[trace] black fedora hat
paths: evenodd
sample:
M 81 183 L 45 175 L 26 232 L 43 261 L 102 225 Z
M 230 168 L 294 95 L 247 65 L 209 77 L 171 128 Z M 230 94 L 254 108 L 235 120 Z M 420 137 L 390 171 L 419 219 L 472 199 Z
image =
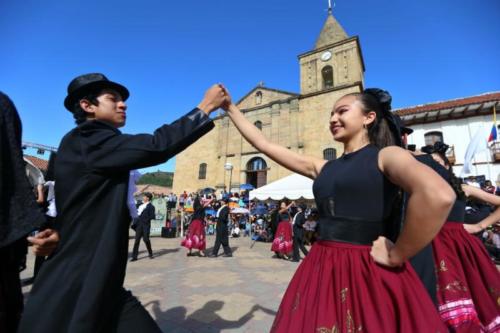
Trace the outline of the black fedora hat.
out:
M 72 108 L 75 102 L 89 92 L 99 90 L 106 89 L 110 89 L 114 90 L 119 93 L 124 101 L 129 97 L 129 93 L 128 89 L 121 85 L 117 83 L 111 81 L 107 79 L 107 77 L 102 74 L 98 73 L 91 73 L 89 74 L 85 74 L 77 77 L 71 81 L 67 88 L 68 94 L 64 101 L 64 106 L 70 111 L 72 111 Z

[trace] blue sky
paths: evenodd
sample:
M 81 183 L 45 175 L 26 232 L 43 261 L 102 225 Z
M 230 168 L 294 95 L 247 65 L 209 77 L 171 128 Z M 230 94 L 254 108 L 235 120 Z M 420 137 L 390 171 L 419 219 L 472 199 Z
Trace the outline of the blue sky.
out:
M 207 88 L 216 81 L 226 83 L 236 101 L 262 80 L 267 87 L 299 92 L 299 69 L 297 55 L 312 49 L 326 18 L 327 0 L 177 1 L 144 0 L 140 1 L 115 0 L 20 1 L 0 1 L 0 89 L 11 97 L 19 110 L 24 126 L 23 140 L 57 146 L 62 136 L 73 127 L 73 118 L 62 105 L 68 82 L 75 76 L 90 72 L 104 72 L 109 78 L 127 86 L 132 93 L 128 101 L 128 119 L 123 131 L 130 133 L 147 133 L 166 122 L 171 122 L 198 104 Z M 366 68 L 365 79 L 367 87 L 378 86 L 389 90 L 393 96 L 393 107 L 402 107 L 500 90 L 500 0 L 444 0 L 440 1 L 368 0 L 335 0 L 334 15 L 350 36 L 359 35 Z M 174 170 L 174 160 L 149 170 Z

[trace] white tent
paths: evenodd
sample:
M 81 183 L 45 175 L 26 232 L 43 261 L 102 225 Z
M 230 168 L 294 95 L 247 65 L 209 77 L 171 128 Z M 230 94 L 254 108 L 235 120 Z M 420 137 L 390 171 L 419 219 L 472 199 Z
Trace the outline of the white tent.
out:
M 313 199 L 312 185 L 313 181 L 309 178 L 295 173 L 288 176 L 266 185 L 254 190 L 250 191 L 249 196 L 251 200 L 256 198 L 260 200 L 268 200 L 266 199 L 280 200 L 284 198 L 295 200 L 302 198 L 307 199 Z

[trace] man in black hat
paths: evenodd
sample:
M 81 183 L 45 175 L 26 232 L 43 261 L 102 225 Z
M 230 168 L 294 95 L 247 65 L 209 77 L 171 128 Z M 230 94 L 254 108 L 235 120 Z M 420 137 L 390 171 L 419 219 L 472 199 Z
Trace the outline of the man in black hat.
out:
M 229 214 L 228 199 L 223 197 L 220 201 L 221 205 L 216 214 L 217 221 L 216 224 L 216 238 L 214 246 L 212 253 L 207 256 L 213 258 L 218 256 L 218 252 L 222 244 L 224 252 L 223 257 L 232 257 L 232 251 L 229 245 L 229 229 L 228 231 Z
M 430 243 L 409 260 L 416 273 L 424 285 L 429 295 L 436 305 L 437 303 L 436 287 L 437 285 L 437 277 L 435 272 L 435 268 L 433 256 L 432 243 Z M 409 150 L 408 140 L 408 136 L 413 133 L 413 129 L 405 126 L 402 120 L 399 116 L 395 115 L 395 119 L 400 129 L 403 147 Z M 413 152 L 414 157 L 420 162 L 430 167 L 435 171 L 439 167 L 430 155 Z M 401 214 L 401 221 L 403 221 L 408 200 L 409 194 L 404 192 L 403 197 L 403 208 Z
M 135 261 L 137 260 L 139 245 L 141 238 L 142 238 L 145 244 L 149 254 L 149 258 L 153 260 L 153 253 L 150 240 L 149 238 L 151 226 L 151 220 L 155 218 L 155 208 L 151 202 L 152 198 L 152 193 L 146 192 L 143 196 L 143 202 L 138 208 L 138 216 L 135 221 L 136 221 L 135 226 L 135 240 L 133 248 L 133 252 L 131 261 Z
M 298 211 L 294 218 L 293 231 L 293 257 L 291 261 L 298 262 L 300 259 L 299 247 L 303 253 L 305 257 L 308 253 L 308 251 L 305 247 L 304 242 L 304 225 L 306 220 L 305 215 L 306 205 L 300 204 L 298 207 Z
M 108 80 L 104 75 L 96 73 L 79 76 L 70 83 L 64 105 L 74 116 L 77 126 L 65 135 L 60 144 L 55 166 L 56 199 L 59 214 L 55 226 L 60 232 L 61 241 L 55 253 L 50 257 L 41 271 L 33 288 L 22 319 L 19 332 L 160 332 L 159 328 L 149 314 L 131 293 L 123 288 L 128 252 L 130 216 L 127 205 L 128 182 L 130 170 L 152 166 L 164 162 L 183 150 L 215 127 L 208 115 L 228 99 L 221 84 L 208 89 L 201 103 L 194 109 L 171 124 L 162 125 L 151 134 L 127 135 L 117 129 L 125 125 L 127 108 L 125 101 L 130 95 L 124 86 Z M 44 316 L 39 313 L 51 314 Z

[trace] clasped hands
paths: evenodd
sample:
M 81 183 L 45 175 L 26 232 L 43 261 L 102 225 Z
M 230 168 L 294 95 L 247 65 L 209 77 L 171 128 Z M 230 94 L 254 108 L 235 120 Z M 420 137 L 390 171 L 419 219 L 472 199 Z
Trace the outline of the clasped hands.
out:
M 206 92 L 203 99 L 197 107 L 207 114 L 209 114 L 219 108 L 221 108 L 227 111 L 232 102 L 231 97 L 226 87 L 222 83 L 218 83 L 209 88 Z

